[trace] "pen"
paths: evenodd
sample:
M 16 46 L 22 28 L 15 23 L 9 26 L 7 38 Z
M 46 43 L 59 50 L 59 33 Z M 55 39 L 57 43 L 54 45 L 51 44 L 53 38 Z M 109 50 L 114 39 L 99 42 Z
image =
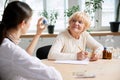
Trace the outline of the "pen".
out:
M 83 50 L 79 45 L 78 47 L 82 52 Z
M 84 51 L 83 50 L 79 45 L 78 47 L 81 51 L 83 55 L 88 55 L 88 53 Z

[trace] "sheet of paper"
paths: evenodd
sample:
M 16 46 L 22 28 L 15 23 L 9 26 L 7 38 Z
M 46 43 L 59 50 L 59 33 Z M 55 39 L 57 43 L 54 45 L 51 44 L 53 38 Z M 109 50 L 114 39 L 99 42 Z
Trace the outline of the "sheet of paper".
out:
M 88 64 L 89 63 L 89 59 L 87 57 L 87 59 L 79 61 L 80 60 L 56 60 L 55 63 L 68 64 Z

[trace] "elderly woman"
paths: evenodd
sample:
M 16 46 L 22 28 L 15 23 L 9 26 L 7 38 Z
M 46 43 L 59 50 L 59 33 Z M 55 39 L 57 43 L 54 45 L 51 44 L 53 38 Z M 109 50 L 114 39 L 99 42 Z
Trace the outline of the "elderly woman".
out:
M 95 61 L 99 59 L 103 49 L 103 46 L 99 43 L 86 31 L 90 26 L 90 21 L 89 17 L 86 13 L 82 12 L 77 12 L 73 14 L 69 19 L 69 25 L 67 29 L 59 34 L 56 39 L 50 50 L 48 57 L 48 59 L 53 59 L 70 60 L 82 60 L 88 58 L 92 61 Z M 92 51 L 91 55 L 89 57 L 88 54 L 90 54 L 86 51 L 86 47 L 90 48 Z

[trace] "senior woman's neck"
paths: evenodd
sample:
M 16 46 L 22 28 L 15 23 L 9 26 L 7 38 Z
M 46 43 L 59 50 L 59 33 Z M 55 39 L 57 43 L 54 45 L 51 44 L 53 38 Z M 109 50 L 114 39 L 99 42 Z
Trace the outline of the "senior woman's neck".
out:
M 79 39 L 80 38 L 80 34 L 82 33 L 77 33 L 73 32 L 68 29 L 68 31 L 72 37 L 76 38 L 74 39 Z

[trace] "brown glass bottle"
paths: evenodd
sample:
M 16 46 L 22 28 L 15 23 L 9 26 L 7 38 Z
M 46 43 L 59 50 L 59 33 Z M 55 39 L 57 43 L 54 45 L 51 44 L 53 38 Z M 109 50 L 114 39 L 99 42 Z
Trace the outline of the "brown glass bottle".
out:
M 109 52 L 107 54 L 107 59 L 112 59 L 112 54 L 113 53 Z
M 107 49 L 108 48 L 104 47 L 103 54 L 103 59 L 107 59 L 107 55 L 108 51 L 107 53 Z

